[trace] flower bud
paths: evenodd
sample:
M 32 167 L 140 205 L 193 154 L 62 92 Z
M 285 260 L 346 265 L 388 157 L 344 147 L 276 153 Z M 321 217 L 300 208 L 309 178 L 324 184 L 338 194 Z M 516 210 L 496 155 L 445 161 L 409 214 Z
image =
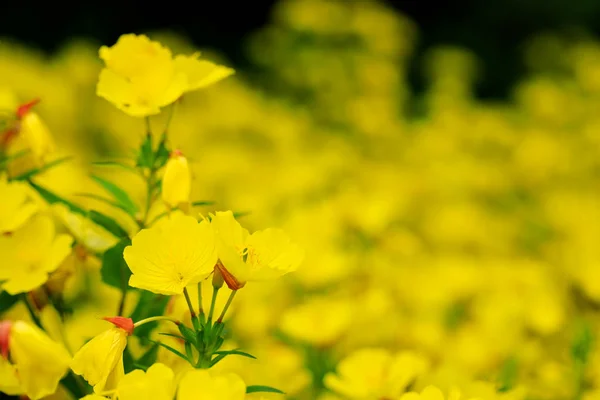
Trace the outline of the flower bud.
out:
M 177 207 L 182 203 L 188 203 L 191 189 L 191 175 L 187 159 L 183 155 L 180 150 L 176 150 L 171 153 L 170 158 L 166 164 L 165 171 L 162 182 L 162 200 L 171 208 Z

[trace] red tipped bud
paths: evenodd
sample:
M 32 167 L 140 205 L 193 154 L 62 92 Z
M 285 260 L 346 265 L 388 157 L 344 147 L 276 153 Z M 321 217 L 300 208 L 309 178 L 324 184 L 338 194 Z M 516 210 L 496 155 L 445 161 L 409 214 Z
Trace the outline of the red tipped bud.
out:
M 130 337 L 133 333 L 134 329 L 134 324 L 132 319 L 130 318 L 122 317 L 116 316 L 118 317 L 104 317 L 103 319 L 113 324 L 117 327 L 122 329 L 126 331 Z
M 29 102 L 19 106 L 17 109 L 16 114 L 19 119 L 23 118 L 31 109 L 34 106 L 40 102 L 40 98 L 37 98 Z
M 227 285 L 231 290 L 239 290 L 245 286 L 245 282 L 239 282 L 223 265 L 219 259 L 216 265 L 215 270 L 215 274 L 218 271 Z
M 4 321 L 0 323 L 0 353 L 4 359 L 8 359 L 9 349 L 9 342 L 10 332 L 12 325 L 12 321 Z

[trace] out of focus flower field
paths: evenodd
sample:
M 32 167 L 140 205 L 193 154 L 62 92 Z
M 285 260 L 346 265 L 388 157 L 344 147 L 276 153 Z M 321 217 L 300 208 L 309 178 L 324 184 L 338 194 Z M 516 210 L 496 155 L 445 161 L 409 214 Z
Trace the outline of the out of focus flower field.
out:
M 530 72 L 515 86 L 510 100 L 491 102 L 476 99 L 473 88 L 482 73 L 476 55 L 455 47 L 432 48 L 422 66 L 428 89 L 415 96 L 407 85 L 408 66 L 419 34 L 413 22 L 377 1 L 345 2 L 286 0 L 275 6 L 272 21 L 252 37 L 247 46 L 253 65 L 241 69 L 207 49 L 202 49 L 201 58 L 236 70 L 226 79 L 161 104 L 161 112 L 141 118 L 99 95 L 101 70 L 111 67 L 98 57 L 101 44 L 77 39 L 50 57 L 4 38 L 0 43 L 0 172 L 0 392 L 23 398 L 68 399 L 89 395 L 88 399 L 316 399 L 321 400 L 600 399 L 600 323 L 600 42 L 547 35 L 531 38 L 525 56 Z M 194 274 L 187 290 L 162 287 L 141 268 L 187 260 L 195 239 L 209 237 L 209 226 L 216 226 L 215 252 L 205 275 Z M 178 157 L 192 176 L 188 204 L 180 204 L 177 189 L 188 184 L 177 175 L 168 194 L 160 170 L 139 162 L 149 131 L 154 132 L 149 151 L 168 143 L 169 163 Z M 186 331 L 171 324 L 174 319 L 194 332 L 210 332 L 201 344 L 222 338 L 213 355 L 236 349 L 212 364 L 192 365 L 182 358 L 204 357 L 198 347 L 188 349 Z M 224 260 L 232 256 L 242 269 L 253 261 L 252 245 L 271 257 L 270 274 L 243 276 Z M 214 317 L 226 307 L 225 324 L 205 325 L 192 314 L 209 310 L 216 275 L 222 279 Z M 252 234 L 238 255 L 224 254 L 241 230 L 219 239 L 234 216 Z M 198 52 L 185 38 L 151 31 L 148 36 L 180 55 Z M 98 338 L 109 344 L 82 361 L 82 345 Z M 133 322 L 159 315 L 170 319 L 127 327 L 116 316 L 131 317 Z M 177 221 L 192 217 L 201 222 L 176 233 Z M 31 135 L 22 134 L 29 110 L 36 110 Z M 124 343 L 113 361 L 102 358 Z M 285 240 L 271 235 L 270 227 L 285 232 Z M 101 339 L 108 332 L 121 332 L 119 339 Z M 196 301 L 199 286 L 205 296 Z

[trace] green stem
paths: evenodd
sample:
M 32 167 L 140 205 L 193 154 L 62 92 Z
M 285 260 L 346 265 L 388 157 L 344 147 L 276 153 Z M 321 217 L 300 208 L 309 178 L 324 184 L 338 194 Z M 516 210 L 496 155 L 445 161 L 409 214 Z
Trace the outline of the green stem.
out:
M 203 315 L 204 314 L 202 296 L 202 282 L 199 282 L 197 285 L 197 295 L 198 299 L 199 315 Z
M 166 138 L 167 133 L 171 123 L 175 110 L 177 102 L 176 102 L 172 104 L 169 110 L 169 115 L 168 113 L 167 119 L 163 132 L 163 138 Z
M 23 293 L 23 300 L 27 308 L 31 318 L 35 324 L 36 325 L 41 329 L 43 330 L 44 329 L 39 318 L 38 317 L 32 305 L 29 300 L 27 293 Z
M 214 315 L 214 310 L 216 303 L 217 296 L 220 288 L 218 288 L 214 287 L 212 296 L 210 309 L 208 317 L 209 324 L 211 320 L 212 322 L 213 313 Z
M 187 288 L 184 288 L 183 292 L 189 309 L 191 314 L 192 319 L 196 318 L 196 314 L 193 308 L 192 304 Z
M 181 321 L 178 321 L 169 317 L 163 316 L 153 316 L 155 317 L 151 317 L 143 319 L 135 323 L 134 324 L 134 328 L 145 324 L 148 323 L 156 321 L 168 321 L 172 322 L 177 325 L 179 325 Z
M 218 324 L 222 322 L 224 317 L 234 298 L 237 292 L 237 290 L 233 290 L 230 295 L 218 319 L 217 320 Z

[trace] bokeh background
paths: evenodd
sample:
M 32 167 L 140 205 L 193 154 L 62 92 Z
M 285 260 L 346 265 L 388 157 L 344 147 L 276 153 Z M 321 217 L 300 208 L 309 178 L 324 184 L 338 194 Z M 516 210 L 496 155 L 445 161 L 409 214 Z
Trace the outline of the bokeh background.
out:
M 493 399 L 499 389 L 515 398 L 547 399 L 592 398 L 600 395 L 600 351 L 588 344 L 597 336 L 600 299 L 600 47 L 600 3 L 593 1 L 467 1 L 450 3 L 358 1 L 285 0 L 253 3 L 216 2 L 197 14 L 185 5 L 83 4 L 55 11 L 51 2 L 32 10 L 30 4 L 13 2 L 0 13 L 0 85 L 4 98 L 42 99 L 38 109 L 56 138 L 57 156 L 76 155 L 76 159 L 37 177 L 38 182 L 89 208 L 99 209 L 127 224 L 128 220 L 101 204 L 77 195 L 83 192 L 102 193 L 87 177 L 92 170 L 120 183 L 142 204 L 144 184 L 122 172 L 90 167 L 90 161 L 123 157 L 138 146 L 144 134 L 143 121 L 126 116 L 94 94 L 101 63 L 96 54 L 100 44 L 112 45 L 121 33 L 148 33 L 180 54 L 201 49 L 207 57 L 238 70 L 234 77 L 180 101 L 168 138 L 190 158 L 194 173 L 193 200 L 215 200 L 218 208 L 250 213 L 241 220 L 252 230 L 280 226 L 307 250 L 303 268 L 279 282 L 246 287 L 234 304 L 232 340 L 258 355 L 260 361 L 232 360 L 219 366 L 240 373 L 249 384 L 267 384 L 284 389 L 290 398 L 365 399 L 395 398 L 405 390 L 435 384 L 445 389 L 455 385 Z M 74 347 L 105 328 L 96 316 L 110 314 L 118 300 L 118 291 L 100 284 L 97 264 L 73 258 L 66 300 L 75 307 L 67 328 Z M 373 365 L 385 365 L 400 356 L 392 390 L 384 380 L 363 378 Z M 151 120 L 158 132 L 166 118 L 159 116 Z M 185 313 L 182 299 L 169 312 Z M 176 366 L 177 361 L 162 353 L 161 360 Z M 489 382 L 484 390 L 473 382 Z M 376 347 L 380 353 L 360 353 Z

